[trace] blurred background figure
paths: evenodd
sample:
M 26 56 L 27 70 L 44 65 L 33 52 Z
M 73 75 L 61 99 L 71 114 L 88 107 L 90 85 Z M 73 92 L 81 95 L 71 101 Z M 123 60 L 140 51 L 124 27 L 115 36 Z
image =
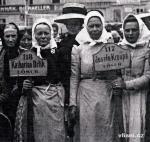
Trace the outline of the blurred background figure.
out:
M 112 29 L 112 28 L 111 24 L 107 24 L 105 27 L 105 28 L 107 32 L 109 37 L 108 41 L 110 42 L 114 42 L 113 39 L 113 37 L 111 33 Z
M 107 24 L 105 27 L 108 33 L 110 33 L 112 29 L 112 28 L 111 24 Z
M 30 27 L 25 27 L 24 29 L 20 30 L 20 35 L 21 39 L 20 40 L 20 44 L 19 49 L 26 50 L 30 49 L 32 46 L 32 28 Z
M 115 43 L 119 43 L 121 39 L 120 35 L 119 34 L 116 30 L 112 30 L 111 32 L 114 42 Z
M 55 41 L 58 43 L 61 41 L 59 34 L 59 28 L 58 24 L 54 23 L 52 25 L 54 36 Z

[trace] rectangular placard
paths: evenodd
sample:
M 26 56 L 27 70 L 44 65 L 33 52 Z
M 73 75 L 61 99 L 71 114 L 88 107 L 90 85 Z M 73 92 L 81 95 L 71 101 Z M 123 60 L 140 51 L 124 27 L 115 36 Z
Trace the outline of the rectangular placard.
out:
M 113 43 L 106 43 L 108 44 L 104 44 L 104 45 L 97 53 L 93 55 L 93 58 L 94 70 L 98 72 L 98 71 L 102 71 L 115 70 L 124 68 L 129 67 L 130 63 L 130 54 L 129 50 L 125 49 L 124 49 L 120 46 L 117 45 Z
M 35 53 L 29 50 L 22 52 L 18 57 L 9 61 L 10 76 L 12 77 L 21 76 L 47 76 L 47 60 L 44 60 L 38 57 L 37 57 Z

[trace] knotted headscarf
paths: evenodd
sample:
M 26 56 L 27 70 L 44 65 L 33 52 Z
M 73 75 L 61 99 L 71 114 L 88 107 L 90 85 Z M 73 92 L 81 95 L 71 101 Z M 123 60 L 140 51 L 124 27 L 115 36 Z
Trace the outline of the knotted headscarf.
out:
M 134 48 L 136 48 L 137 45 L 142 45 L 149 41 L 150 39 L 150 32 L 144 23 L 138 16 L 138 15 L 129 14 L 129 16 L 128 14 L 124 20 L 123 25 L 123 39 L 121 43 L 119 44 L 124 45 L 129 45 Z M 131 16 L 134 16 L 136 19 L 139 25 L 139 36 L 136 42 L 134 43 L 130 43 L 126 40 L 124 30 L 125 21 Z
M 110 36 L 106 30 L 105 27 L 105 22 L 103 16 L 97 11 L 90 11 L 86 16 L 84 22 L 84 27 L 79 33 L 76 37 L 76 39 L 80 44 L 85 43 L 89 43 L 90 46 L 92 46 L 96 44 L 96 43 L 100 43 L 100 42 L 104 43 L 108 43 L 107 42 L 110 37 Z M 98 40 L 93 40 L 90 36 L 87 30 L 87 28 L 88 22 L 91 17 L 99 17 L 101 19 L 103 26 L 102 34 L 101 35 Z
M 32 46 L 36 48 L 37 48 L 37 57 L 38 55 L 41 59 L 42 58 L 40 52 L 41 49 L 51 49 L 51 52 L 54 53 L 56 48 L 57 48 L 57 45 L 54 38 L 53 37 L 53 29 L 49 20 L 44 18 L 39 18 L 41 19 L 37 19 L 33 25 L 32 30 Z M 51 30 L 51 35 L 50 44 L 46 45 L 45 47 L 41 47 L 38 43 L 35 37 L 35 30 L 36 26 L 40 24 L 41 23 L 42 24 L 43 23 L 47 24 Z
M 8 31 L 18 30 L 17 31 L 17 37 L 18 35 L 15 47 L 13 49 L 9 48 L 9 50 L 18 50 L 19 45 L 20 41 L 20 36 L 19 29 L 17 25 L 15 23 L 11 22 L 11 23 L 6 24 L 2 32 L 2 42 L 4 47 L 7 48 L 7 45 L 4 39 L 4 33 Z

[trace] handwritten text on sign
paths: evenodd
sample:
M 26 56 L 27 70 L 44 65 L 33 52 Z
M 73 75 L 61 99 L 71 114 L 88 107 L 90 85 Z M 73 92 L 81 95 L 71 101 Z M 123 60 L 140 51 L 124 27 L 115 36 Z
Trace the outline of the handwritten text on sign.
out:
M 18 57 L 9 61 L 10 75 L 11 77 L 16 76 L 46 76 L 47 74 L 47 61 L 45 60 L 43 60 L 35 55 L 35 53 L 31 51 L 26 51 L 22 53 L 18 56 Z
M 130 54 L 129 50 L 124 49 L 121 47 L 113 43 L 108 43 L 106 44 L 102 47 L 100 51 L 99 51 L 95 54 L 93 55 L 93 59 L 94 67 L 95 71 L 101 71 L 114 70 L 123 68 L 128 67 L 129 67 L 130 61 Z

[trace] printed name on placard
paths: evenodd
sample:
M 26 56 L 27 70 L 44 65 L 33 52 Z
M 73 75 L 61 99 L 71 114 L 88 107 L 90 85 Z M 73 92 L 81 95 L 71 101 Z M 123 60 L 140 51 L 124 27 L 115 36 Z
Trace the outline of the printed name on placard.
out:
M 16 58 L 9 61 L 10 75 L 11 77 L 16 76 L 46 76 L 47 74 L 47 61 L 42 59 L 38 57 L 37 57 L 35 53 L 29 50 L 27 51 L 26 51 L 22 53 Z
M 93 55 L 93 59 L 94 69 L 96 71 L 101 71 L 114 70 L 121 69 L 127 67 L 129 67 L 130 61 L 130 54 L 129 50 L 125 49 L 124 49 L 120 46 L 117 45 L 113 43 L 106 43 L 108 44 L 104 44 L 104 45 L 97 53 Z

